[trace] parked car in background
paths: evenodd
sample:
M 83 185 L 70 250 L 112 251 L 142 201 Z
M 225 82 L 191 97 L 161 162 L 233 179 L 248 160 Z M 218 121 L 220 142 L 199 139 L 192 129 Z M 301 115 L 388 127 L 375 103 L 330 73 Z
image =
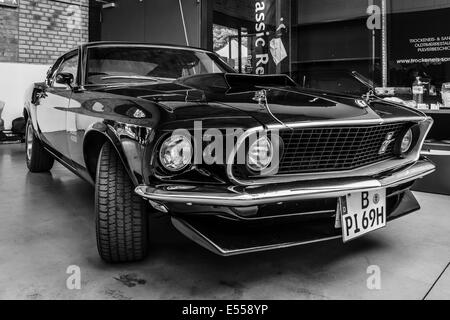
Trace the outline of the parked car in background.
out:
M 347 95 L 324 93 L 299 87 L 287 76 L 257 76 L 237 74 L 213 53 L 195 48 L 107 42 L 85 44 L 63 55 L 49 70 L 45 82 L 35 84 L 31 102 L 24 111 L 27 120 L 26 159 L 29 170 L 36 173 L 51 170 L 55 159 L 94 186 L 97 244 L 100 256 L 109 263 L 142 260 L 148 252 L 149 216 L 156 214 L 170 217 L 175 227 L 195 242 L 220 255 L 232 255 L 288 247 L 341 238 L 346 242 L 386 226 L 387 222 L 420 209 L 410 189 L 414 181 L 434 171 L 434 165 L 419 154 L 432 120 L 420 112 L 370 96 L 366 100 Z M 220 143 L 231 137 L 232 145 Z

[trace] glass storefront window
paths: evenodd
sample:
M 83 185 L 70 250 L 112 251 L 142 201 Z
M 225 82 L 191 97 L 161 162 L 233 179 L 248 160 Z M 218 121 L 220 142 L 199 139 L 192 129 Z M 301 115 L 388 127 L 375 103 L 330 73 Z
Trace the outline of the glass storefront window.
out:
M 371 90 L 388 99 L 395 99 L 411 107 L 428 108 L 450 107 L 450 25 L 447 20 L 450 15 L 450 0 L 437 1 L 429 0 L 214 0 L 212 18 L 215 25 L 213 39 L 216 51 L 239 72 L 258 74 L 288 74 L 301 86 L 310 88 L 356 95 L 361 95 Z M 223 41 L 224 32 L 227 40 Z
M 239 71 L 239 66 L 238 59 L 239 55 L 238 42 L 237 35 L 238 37 L 238 30 L 236 29 L 214 24 L 213 27 L 214 51 L 216 53 L 220 56 L 233 68 L 237 71 Z
M 289 35 L 290 23 L 291 0 L 264 0 L 260 1 L 250 0 L 215 0 L 213 8 L 213 39 L 215 48 L 216 42 L 220 41 L 221 33 L 217 32 L 218 26 L 225 27 L 236 32 L 228 37 L 228 44 L 234 52 L 226 54 L 226 50 L 216 51 L 227 60 L 231 58 L 234 61 L 240 61 L 237 66 L 238 71 L 244 73 L 260 74 L 289 73 L 290 65 L 289 53 L 290 47 L 290 37 Z
M 366 82 L 359 79 L 371 79 L 367 82 L 381 82 L 380 33 L 367 28 L 367 0 L 241 0 L 215 0 L 213 11 L 214 34 L 213 39 L 215 48 L 217 43 L 221 42 L 221 33 L 217 32 L 218 28 L 233 30 L 228 37 L 228 47 L 241 49 L 225 50 L 221 48 L 215 51 L 233 65 L 237 71 L 244 73 L 263 74 L 287 74 L 302 86 L 317 89 L 342 92 L 360 95 L 369 92 Z M 240 67 L 235 62 L 241 61 Z
M 292 48 L 293 56 L 290 76 L 302 86 L 315 89 L 361 95 L 366 93 L 371 89 L 366 85 L 370 82 L 377 83 L 381 82 L 380 72 L 381 68 L 380 49 L 379 43 L 381 36 L 381 31 L 375 28 L 368 28 L 368 0 L 295 0 L 295 7 L 292 11 Z
M 450 15 L 450 1 L 410 1 L 393 0 L 388 2 L 389 15 L 388 20 L 388 74 L 387 78 L 388 86 L 396 88 L 399 93 L 396 95 L 423 109 L 445 107 L 450 108 L 450 102 L 447 96 L 447 92 L 450 87 L 450 25 L 447 20 Z

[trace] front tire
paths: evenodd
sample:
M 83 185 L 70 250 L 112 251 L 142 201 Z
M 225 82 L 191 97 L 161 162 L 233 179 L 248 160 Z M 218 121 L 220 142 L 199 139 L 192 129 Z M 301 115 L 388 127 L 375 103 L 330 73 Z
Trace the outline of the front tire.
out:
M 37 173 L 42 172 L 46 172 L 50 171 L 54 164 L 54 159 L 47 150 L 43 147 L 42 143 L 36 136 L 30 117 L 27 122 L 26 129 L 25 137 L 26 155 L 26 160 L 27 166 L 30 172 Z
M 133 184 L 121 160 L 110 143 L 106 143 L 101 150 L 97 166 L 96 183 L 95 187 L 96 231 L 98 252 L 103 260 L 110 263 L 129 262 L 139 261 L 146 257 L 148 248 L 148 216 L 146 203 L 138 196 L 134 192 Z

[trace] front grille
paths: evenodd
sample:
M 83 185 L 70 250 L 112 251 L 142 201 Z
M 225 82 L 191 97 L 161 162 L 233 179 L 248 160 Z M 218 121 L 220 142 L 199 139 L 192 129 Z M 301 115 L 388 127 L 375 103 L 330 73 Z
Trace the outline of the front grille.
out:
M 408 124 L 404 123 L 396 123 L 392 124 L 367 126 L 308 128 L 302 128 L 291 130 L 281 130 L 280 135 L 284 144 L 284 151 L 280 163 L 279 174 L 321 173 L 324 172 L 345 171 L 355 169 L 389 159 L 395 157 L 393 150 L 395 143 L 391 143 L 384 154 L 379 154 L 381 148 L 389 133 L 393 133 L 393 139 L 397 139 Z

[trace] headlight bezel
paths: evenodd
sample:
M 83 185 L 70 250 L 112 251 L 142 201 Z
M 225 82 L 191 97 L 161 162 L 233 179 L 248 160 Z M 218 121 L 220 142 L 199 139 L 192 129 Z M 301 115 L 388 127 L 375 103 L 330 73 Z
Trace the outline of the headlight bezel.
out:
M 250 172 L 259 174 L 265 170 L 267 170 L 271 166 L 274 159 L 274 154 L 275 150 L 274 145 L 272 141 L 267 135 L 263 135 L 254 141 L 251 145 L 249 144 L 246 156 L 246 167 Z M 259 167 L 255 167 L 255 159 L 250 159 L 250 156 L 253 148 L 259 145 L 264 139 L 265 141 L 269 147 L 270 151 L 270 156 L 267 161 L 264 165 Z
M 193 154 L 194 156 L 193 144 L 190 137 L 180 134 L 173 134 L 163 138 L 159 144 L 158 151 L 158 161 L 159 165 L 162 169 L 168 173 L 173 174 L 178 174 L 186 171 L 192 166 Z M 165 148 L 170 148 L 170 142 L 175 143 L 176 140 L 183 140 L 181 141 L 186 145 L 184 146 L 189 148 L 189 156 L 188 154 L 189 161 L 182 161 L 182 165 L 176 167 L 170 166 L 164 157 L 165 152 Z M 176 146 L 172 146 L 173 149 Z
M 409 129 L 405 134 L 402 139 L 400 143 L 400 152 L 403 154 L 407 153 L 410 149 L 413 143 L 413 137 L 414 139 L 413 133 L 411 129 Z
M 413 125 L 409 126 L 403 130 L 397 139 L 395 143 L 394 152 L 397 156 L 402 157 L 404 157 L 410 154 L 415 148 L 418 142 L 420 135 L 420 127 L 417 123 Z M 410 131 L 411 133 L 411 140 L 409 145 L 408 148 L 403 149 L 402 146 L 406 136 L 407 136 Z

